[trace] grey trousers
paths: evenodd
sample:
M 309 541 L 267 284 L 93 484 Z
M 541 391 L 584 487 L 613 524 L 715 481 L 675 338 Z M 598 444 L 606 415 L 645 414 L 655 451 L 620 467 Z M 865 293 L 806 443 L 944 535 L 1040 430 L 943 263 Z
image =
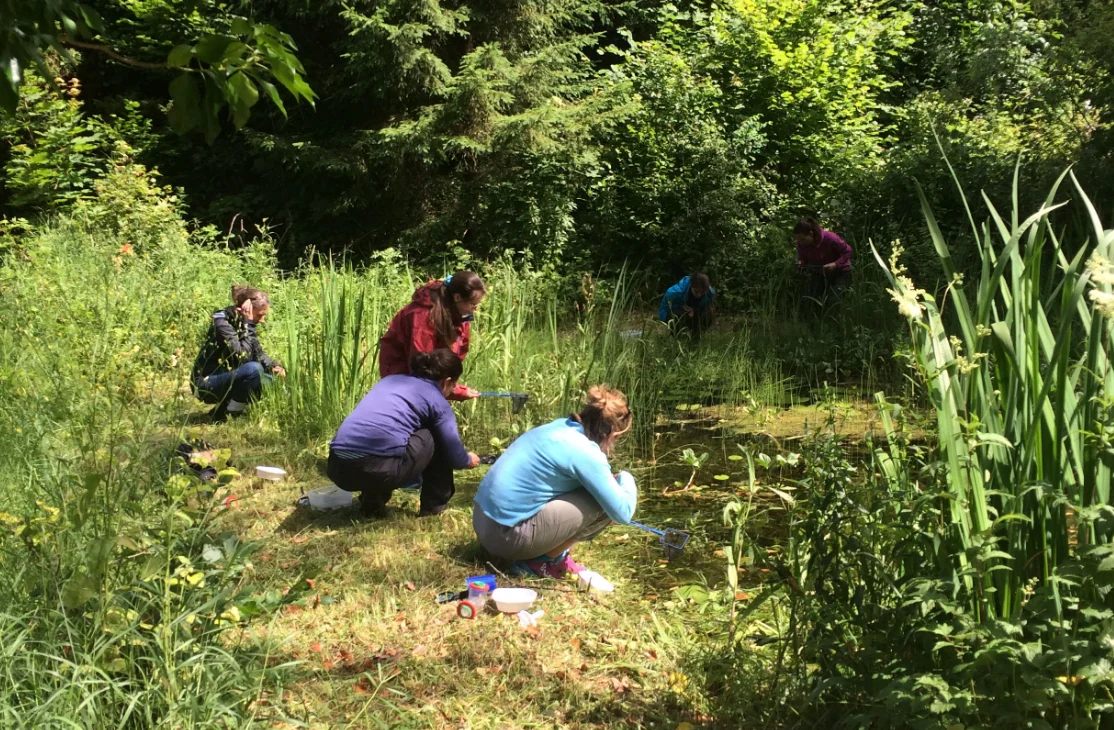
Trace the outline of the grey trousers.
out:
M 544 555 L 570 541 L 580 542 L 593 539 L 611 523 L 611 519 L 586 489 L 580 488 L 553 499 L 532 517 L 512 527 L 504 526 L 487 516 L 477 504 L 473 504 L 473 526 L 480 544 L 493 555 L 508 560 L 530 560 Z

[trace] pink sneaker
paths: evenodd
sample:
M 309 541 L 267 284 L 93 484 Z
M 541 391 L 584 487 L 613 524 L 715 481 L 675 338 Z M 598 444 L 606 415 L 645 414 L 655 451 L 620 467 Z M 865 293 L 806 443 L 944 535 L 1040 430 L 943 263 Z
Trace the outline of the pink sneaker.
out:
M 556 558 L 549 558 L 545 556 L 531 561 L 526 561 L 526 566 L 534 573 L 540 577 L 561 578 L 570 573 L 577 574 L 586 569 L 571 558 L 569 551 L 565 551 L 562 555 Z

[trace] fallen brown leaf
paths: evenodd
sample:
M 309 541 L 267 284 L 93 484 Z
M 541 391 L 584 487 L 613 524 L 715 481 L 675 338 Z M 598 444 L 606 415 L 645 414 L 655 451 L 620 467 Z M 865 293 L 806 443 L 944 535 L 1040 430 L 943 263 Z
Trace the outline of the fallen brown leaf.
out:
M 734 599 L 737 601 L 747 601 L 751 599 L 748 593 L 741 591 L 737 591 L 734 595 Z
M 352 652 L 346 649 L 342 649 L 337 652 L 338 659 L 339 657 L 342 661 L 346 663 L 352 663 L 355 658 Z
M 304 612 L 304 609 L 301 605 L 292 604 L 285 607 L 283 614 L 289 616 L 293 616 L 298 615 Z
M 335 663 L 331 660 L 325 660 L 321 663 L 326 671 L 331 671 L 335 668 Z
M 307 542 L 309 538 L 303 535 L 297 535 L 291 538 L 290 542 L 295 544 L 299 544 Z
M 579 651 L 582 643 L 580 638 L 577 637 L 572 639 L 571 644 L 574 649 Z
M 362 677 L 354 686 L 355 693 L 364 694 L 371 694 L 372 689 L 370 681 L 366 677 Z
M 319 642 L 315 642 L 310 645 L 310 651 L 317 653 L 321 653 L 323 650 L 323 645 Z
M 416 587 L 413 581 L 407 581 L 405 584 L 405 588 L 410 591 L 415 591 Z
M 311 589 L 315 589 L 315 585 L 316 581 L 315 579 L 306 579 L 306 583 L 309 588 Z
M 630 681 L 625 677 L 609 677 L 608 682 L 614 692 L 621 694 L 630 689 Z

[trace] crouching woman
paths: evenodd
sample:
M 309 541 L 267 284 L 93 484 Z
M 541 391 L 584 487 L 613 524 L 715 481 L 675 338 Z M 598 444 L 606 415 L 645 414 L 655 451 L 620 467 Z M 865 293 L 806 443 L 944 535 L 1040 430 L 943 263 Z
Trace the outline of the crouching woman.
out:
M 473 525 L 480 544 L 493 555 L 513 562 L 512 569 L 516 574 L 558 577 L 584 569 L 570 557 L 570 549 L 577 543 L 593 539 L 612 523 L 629 524 L 637 504 L 637 489 L 633 477 L 625 471 L 614 477 L 607 458 L 619 437 L 631 428 L 632 416 L 624 394 L 604 386 L 590 388 L 587 401 L 579 413 L 533 429 L 522 435 L 501 455 L 480 484 L 473 508 Z
M 473 468 L 479 464 L 479 457 L 465 448 L 461 441 L 454 413 L 447 398 L 453 392 L 462 373 L 461 359 L 448 349 L 438 349 L 431 352 L 414 352 L 410 364 L 411 374 L 388 375 L 378 382 L 344 421 L 330 445 L 327 474 L 338 487 L 350 492 L 360 492 L 361 509 L 367 516 L 382 517 L 387 515 L 386 506 L 394 490 L 421 479 L 420 516 L 432 516 L 444 511 L 455 491 L 453 470 Z
M 224 420 L 228 415 L 241 415 L 251 401 L 257 399 L 274 374 L 285 377 L 285 370 L 264 352 L 258 338 L 257 327 L 263 323 L 270 309 L 270 299 L 266 292 L 246 286 L 232 286 L 233 306 L 214 312 L 206 337 L 195 362 L 192 374 L 194 392 L 200 401 L 215 406 L 210 415 L 215 420 Z

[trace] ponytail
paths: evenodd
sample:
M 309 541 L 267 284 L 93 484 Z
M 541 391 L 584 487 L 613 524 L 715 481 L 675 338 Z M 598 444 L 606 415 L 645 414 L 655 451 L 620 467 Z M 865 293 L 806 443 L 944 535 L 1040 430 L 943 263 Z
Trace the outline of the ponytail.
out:
M 451 348 L 457 337 L 457 328 L 454 295 L 460 295 L 463 300 L 469 300 L 478 292 L 486 292 L 484 281 L 476 274 L 469 271 L 458 271 L 443 282 L 436 282 L 432 285 L 430 321 L 437 336 L 439 347 Z

